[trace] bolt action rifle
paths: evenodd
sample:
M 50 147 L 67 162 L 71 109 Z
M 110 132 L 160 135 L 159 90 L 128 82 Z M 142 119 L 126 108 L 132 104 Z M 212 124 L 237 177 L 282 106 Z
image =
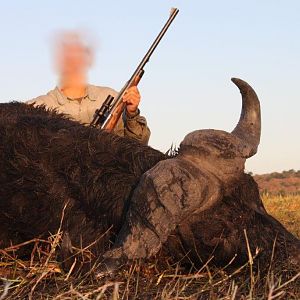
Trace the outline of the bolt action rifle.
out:
M 172 8 L 169 18 L 140 63 L 130 78 L 115 98 L 109 94 L 108 96 L 100 108 L 96 110 L 92 121 L 90 124 L 91 126 L 100 128 L 110 132 L 113 130 L 122 114 L 126 105 L 122 100 L 123 96 L 130 87 L 138 84 L 144 73 L 144 67 L 149 60 L 154 51 L 164 35 L 175 18 L 179 11 L 177 8 Z

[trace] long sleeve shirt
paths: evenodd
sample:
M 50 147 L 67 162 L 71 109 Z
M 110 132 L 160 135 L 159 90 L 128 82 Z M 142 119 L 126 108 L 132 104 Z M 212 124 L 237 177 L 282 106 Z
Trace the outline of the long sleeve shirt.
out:
M 100 108 L 103 103 L 109 94 L 115 97 L 118 93 L 116 91 L 110 88 L 91 85 L 88 85 L 86 91 L 86 95 L 80 99 L 80 101 L 68 98 L 62 93 L 58 87 L 50 91 L 45 95 L 40 96 L 26 102 L 29 104 L 34 104 L 35 106 L 44 105 L 48 108 L 55 109 L 59 112 L 66 114 L 69 118 L 88 126 L 92 120 L 96 109 Z M 113 132 L 120 136 L 126 136 L 135 139 L 144 144 L 148 143 L 150 136 L 150 129 L 148 128 L 146 118 L 140 115 L 140 111 L 138 110 L 135 116 L 131 117 L 125 112 L 118 122 Z

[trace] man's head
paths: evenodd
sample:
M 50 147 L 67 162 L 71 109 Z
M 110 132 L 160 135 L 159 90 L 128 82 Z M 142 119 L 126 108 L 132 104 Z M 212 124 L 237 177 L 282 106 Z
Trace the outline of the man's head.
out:
M 57 41 L 56 50 L 56 65 L 58 72 L 61 77 L 83 76 L 85 77 L 89 67 L 91 66 L 93 56 L 92 49 L 85 41 L 83 37 L 79 33 L 75 32 L 67 32 L 60 35 Z

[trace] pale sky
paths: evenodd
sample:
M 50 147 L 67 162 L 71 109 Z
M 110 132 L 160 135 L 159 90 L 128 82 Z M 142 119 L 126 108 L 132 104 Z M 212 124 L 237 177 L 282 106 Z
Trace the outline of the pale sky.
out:
M 257 155 L 247 161 L 246 170 L 255 173 L 261 173 L 294 169 L 300 169 L 300 142 L 299 135 L 300 91 L 299 87 L 300 67 L 300 1 L 259 0 L 245 1 L 204 1 L 196 0 L 174 1 L 160 0 L 144 1 L 138 0 L 114 1 L 91 0 L 87 1 L 71 0 L 34 1 L 0 0 L 1 23 L 0 30 L 1 41 L 0 54 L 0 102 L 15 100 L 23 101 L 45 93 L 56 86 L 57 78 L 54 71 L 51 46 L 56 33 L 62 30 L 82 30 L 88 33 L 96 48 L 96 61 L 90 73 L 89 79 L 90 83 L 112 87 L 118 90 L 124 85 L 167 19 L 171 7 L 178 7 L 180 11 L 177 17 L 145 69 L 145 74 L 139 86 L 142 95 L 141 112 L 146 116 L 152 133 L 149 145 L 162 151 L 166 151 L 172 143 L 178 145 L 186 134 L 197 129 L 213 128 L 231 131 L 238 121 L 241 107 L 241 98 L 238 90 L 230 81 L 230 77 L 240 77 L 253 86 L 261 100 L 262 116 L 262 134 L 261 143 Z

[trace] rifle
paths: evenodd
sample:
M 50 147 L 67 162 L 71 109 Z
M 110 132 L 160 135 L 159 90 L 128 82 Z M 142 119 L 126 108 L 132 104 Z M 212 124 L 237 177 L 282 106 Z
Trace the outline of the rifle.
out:
M 113 130 L 122 114 L 126 105 L 122 100 L 123 96 L 130 87 L 138 84 L 144 73 L 144 68 L 146 64 L 150 59 L 151 56 L 171 24 L 175 18 L 179 11 L 177 8 L 172 8 L 169 18 L 158 35 L 138 66 L 130 78 L 115 98 L 109 94 L 106 99 L 100 108 L 96 110 L 92 122 L 89 124 L 94 127 L 98 127 L 105 130 L 110 132 Z

